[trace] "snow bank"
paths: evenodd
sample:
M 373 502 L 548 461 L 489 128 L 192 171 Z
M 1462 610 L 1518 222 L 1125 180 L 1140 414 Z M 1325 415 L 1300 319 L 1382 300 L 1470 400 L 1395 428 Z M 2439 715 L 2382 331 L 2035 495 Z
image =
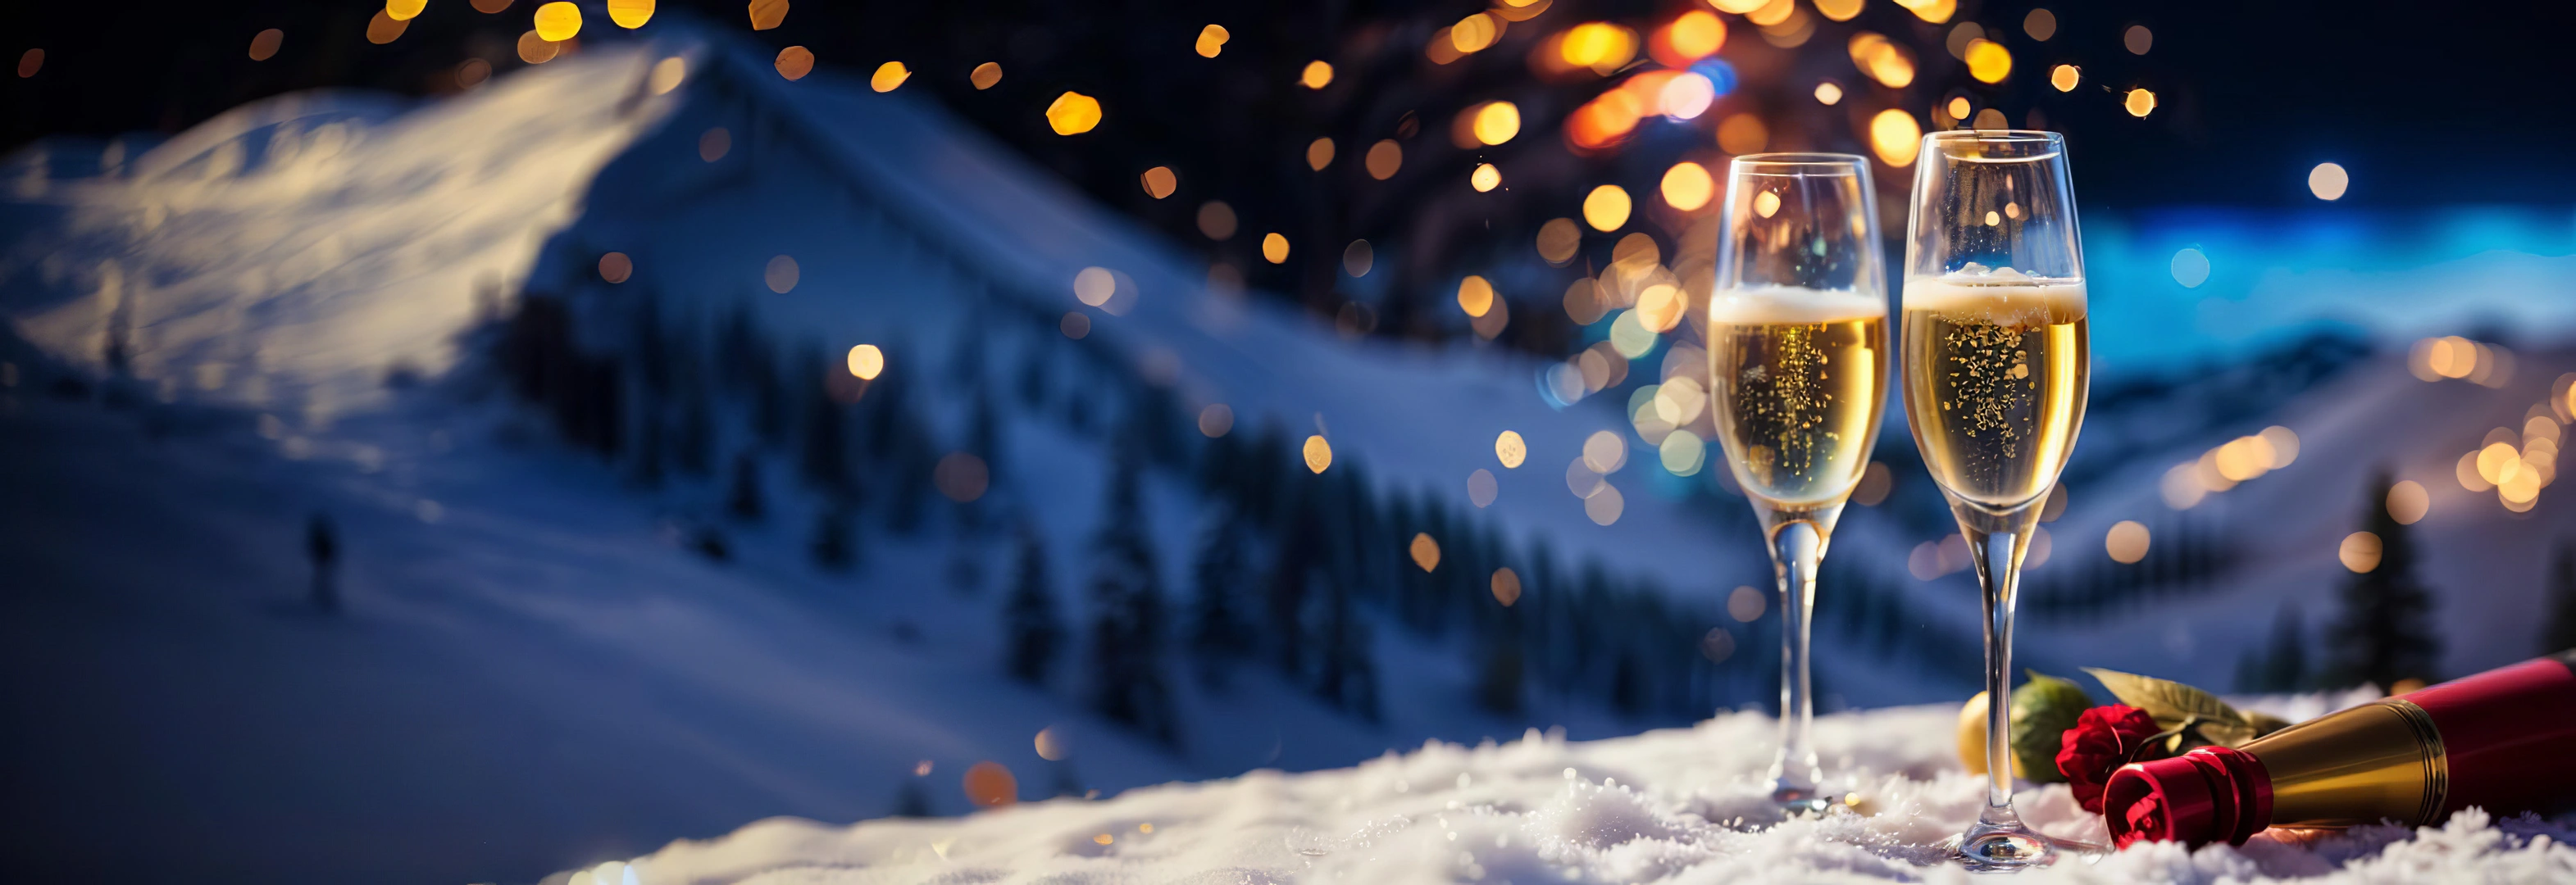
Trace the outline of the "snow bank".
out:
M 1962 829 L 1978 813 L 1981 779 L 1965 774 L 1953 758 L 1953 707 L 1927 706 L 1821 717 L 1818 742 L 1832 769 L 1852 776 L 1853 812 L 1784 822 L 1768 816 L 1762 798 L 1774 724 L 1765 716 L 1731 713 L 1687 729 L 1575 744 L 1533 731 L 1518 742 L 1471 747 L 1439 743 L 1346 769 L 1291 776 L 1264 770 L 1229 780 L 1138 789 L 1103 802 L 1060 800 L 1001 809 L 955 820 L 879 820 L 844 828 L 785 818 L 758 822 L 720 840 L 675 843 L 645 858 L 550 876 L 548 885 L 717 883 L 1072 882 L 1276 883 L 1294 881 L 1393 883 L 1504 882 L 1670 883 L 1965 880 L 1965 874 L 1940 864 L 1938 841 Z M 2152 845 L 2093 859 L 2074 858 L 2026 880 L 2103 882 L 2416 881 L 2542 881 L 2576 876 L 2576 826 L 2526 817 L 2498 821 L 2473 810 L 2438 828 L 2367 827 L 2341 834 L 2267 834 L 2241 848 Z M 2025 818 L 2050 835 L 2091 842 L 2106 838 L 2098 817 L 2082 812 L 2062 784 L 2025 790 L 2016 801 Z M 2311 697 L 2288 704 L 2308 711 L 2329 705 Z

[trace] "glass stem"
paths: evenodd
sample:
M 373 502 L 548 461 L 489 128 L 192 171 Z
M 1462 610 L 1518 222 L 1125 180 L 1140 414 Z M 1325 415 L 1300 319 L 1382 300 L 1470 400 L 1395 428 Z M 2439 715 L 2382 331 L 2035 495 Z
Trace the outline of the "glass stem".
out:
M 2016 552 L 2018 533 L 1997 533 L 1982 538 L 1979 574 L 1985 611 L 1987 718 L 1986 752 L 1988 768 L 1987 805 L 1990 814 L 1998 809 L 2010 816 L 2013 755 L 2010 743 L 2012 633 L 2019 562 Z
M 1807 519 L 1795 519 L 1780 526 L 1773 538 L 1773 555 L 1781 596 L 1782 630 L 1782 679 L 1780 713 L 1781 749 L 1772 771 L 1775 797 L 1785 799 L 1814 799 L 1821 767 L 1811 739 L 1813 704 L 1810 665 L 1810 642 L 1816 575 L 1828 540 L 1818 525 Z

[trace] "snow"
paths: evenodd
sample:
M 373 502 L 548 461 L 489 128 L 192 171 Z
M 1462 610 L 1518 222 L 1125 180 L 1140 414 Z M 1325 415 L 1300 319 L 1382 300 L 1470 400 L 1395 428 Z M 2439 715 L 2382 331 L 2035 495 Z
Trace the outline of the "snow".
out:
M 1534 731 L 1515 741 L 1468 746 L 1435 742 L 1347 769 L 1298 775 L 1261 771 L 1222 781 L 1143 788 L 1100 802 L 1061 800 L 1020 805 L 953 820 L 880 820 L 842 828 L 786 818 L 757 822 L 719 840 L 676 843 L 645 857 L 555 875 L 547 885 L 724 883 L 1061 882 L 1674 883 L 1968 880 L 1943 864 L 1937 842 L 1970 824 L 1981 807 L 1982 781 L 1956 766 L 1950 732 L 1956 708 L 1934 705 L 1819 717 L 1816 740 L 1831 769 L 1848 776 L 1855 811 L 1780 822 L 1763 804 L 1773 724 L 1758 714 L 1724 714 L 1697 726 L 1598 742 L 1570 742 Z M 2076 856 L 2022 881 L 2213 882 L 2545 881 L 2576 875 L 2576 818 L 2502 820 L 2472 810 L 2437 828 L 2363 827 L 2337 836 L 2270 831 L 2242 847 L 2151 844 L 2101 857 Z M 2015 803 L 2026 820 L 2050 836 L 2099 843 L 2105 836 L 2099 817 L 2082 811 L 2062 784 L 2022 790 Z M 2315 710 L 2328 698 L 2273 699 L 2275 708 Z

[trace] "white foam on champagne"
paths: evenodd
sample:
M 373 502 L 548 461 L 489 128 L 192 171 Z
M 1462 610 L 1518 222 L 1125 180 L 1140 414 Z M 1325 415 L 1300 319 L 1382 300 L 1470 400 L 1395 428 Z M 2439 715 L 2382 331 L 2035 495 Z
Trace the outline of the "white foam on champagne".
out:
M 1904 284 L 1903 301 L 1904 309 L 1930 311 L 1957 316 L 2001 319 L 2046 316 L 2053 322 L 2071 322 L 2086 316 L 2088 303 L 2087 289 L 2083 281 L 2033 280 L 2024 276 L 2014 280 L 1997 280 L 1989 277 L 1954 274 L 1937 279 L 1910 279 Z
M 1817 324 L 1885 317 L 1887 310 L 1883 297 L 1846 290 L 1827 290 L 1775 285 L 1721 290 L 1712 296 L 1709 314 L 1713 322 L 1750 325 L 1761 324 Z

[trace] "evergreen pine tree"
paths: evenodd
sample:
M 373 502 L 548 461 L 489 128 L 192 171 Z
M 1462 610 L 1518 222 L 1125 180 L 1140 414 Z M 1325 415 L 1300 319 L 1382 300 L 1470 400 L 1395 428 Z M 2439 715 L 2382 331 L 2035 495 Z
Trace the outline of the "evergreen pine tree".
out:
M 2384 470 L 2366 487 L 2364 529 L 2379 537 L 2381 552 L 2377 567 L 2351 576 L 2342 592 L 2343 614 L 2334 629 L 2335 645 L 2342 654 L 2336 669 L 2344 683 L 2367 682 L 2385 689 L 2408 677 L 2433 682 L 2441 645 L 2431 622 L 2434 607 L 2431 592 L 2415 574 L 2414 551 L 2409 527 L 2393 518 L 2383 504 L 2391 482 Z
M 727 511 L 736 518 L 748 521 L 760 521 L 766 513 L 758 462 L 750 451 L 736 453 L 727 495 Z
M 891 816 L 909 818 L 923 818 L 936 816 L 922 776 L 907 777 L 898 789 Z
M 2289 692 L 2302 690 L 2308 686 L 2309 677 L 2303 618 L 2294 603 L 2285 603 L 2278 614 L 2261 674 L 2262 691 Z
M 692 379 L 684 385 L 672 446 L 672 458 L 678 470 L 693 476 L 703 477 L 712 474 L 715 431 L 714 409 L 703 381 Z
M 1192 648 L 1199 660 L 1202 680 L 1212 686 L 1223 687 L 1226 663 L 1245 656 L 1258 636 L 1246 617 L 1240 595 L 1251 580 L 1246 548 L 1248 529 L 1239 518 L 1229 513 L 1213 523 L 1203 539 L 1193 570 L 1194 583 Z
M 847 506 L 835 501 L 825 503 L 817 512 L 810 544 L 810 552 L 817 566 L 828 571 L 847 571 L 855 562 L 857 552 L 852 523 Z
M 1133 446 L 1119 445 L 1115 456 L 1091 587 L 1094 612 L 1092 639 L 1094 707 L 1107 718 L 1131 725 L 1165 743 L 1178 745 L 1177 709 L 1163 668 L 1164 604 L 1142 506 L 1141 469 Z
M 1004 614 L 1006 641 L 1006 669 L 1017 679 L 1042 686 L 1066 638 L 1056 612 L 1054 594 L 1049 583 L 1042 540 L 1032 525 L 1023 524 L 1019 533 L 1016 577 Z
M 2541 637 L 2541 654 L 2551 654 L 2576 648 L 2576 543 L 2562 541 L 2558 546 L 2549 580 L 2550 612 Z
M 848 485 L 847 449 L 843 410 L 818 377 L 803 384 L 806 405 L 805 428 L 800 464 L 805 478 L 828 494 L 845 491 Z M 808 360 L 809 365 L 820 361 Z

